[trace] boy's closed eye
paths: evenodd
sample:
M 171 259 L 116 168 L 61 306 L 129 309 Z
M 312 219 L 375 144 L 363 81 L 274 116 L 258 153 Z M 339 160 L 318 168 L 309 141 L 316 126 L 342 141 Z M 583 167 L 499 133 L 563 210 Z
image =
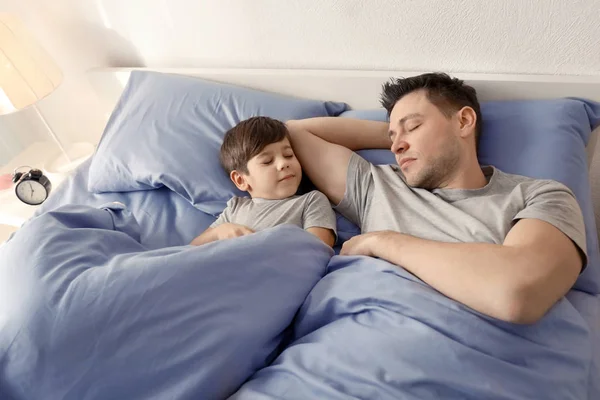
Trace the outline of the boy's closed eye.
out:
M 274 157 L 265 157 L 260 160 L 260 163 L 263 165 L 269 165 L 274 161 Z M 289 153 L 287 154 L 283 154 L 283 157 L 286 159 L 291 159 L 295 157 L 294 153 Z

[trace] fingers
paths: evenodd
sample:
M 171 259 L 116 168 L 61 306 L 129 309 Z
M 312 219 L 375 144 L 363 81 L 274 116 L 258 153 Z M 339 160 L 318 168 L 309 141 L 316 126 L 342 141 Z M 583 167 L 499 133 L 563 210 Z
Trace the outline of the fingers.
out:
M 255 232 L 251 229 L 245 226 L 236 226 L 232 229 L 226 233 L 225 238 L 229 239 L 248 235 L 249 235 Z
M 349 242 L 345 242 L 342 246 L 340 250 L 340 255 L 349 255 L 349 246 L 345 245 Z
M 251 234 L 255 232 L 249 228 L 242 226 L 238 227 L 236 227 L 232 233 L 232 236 L 230 237 L 239 237 Z
M 254 233 L 254 231 L 247 227 L 243 226 L 239 228 L 242 236 L 244 235 L 248 235 Z

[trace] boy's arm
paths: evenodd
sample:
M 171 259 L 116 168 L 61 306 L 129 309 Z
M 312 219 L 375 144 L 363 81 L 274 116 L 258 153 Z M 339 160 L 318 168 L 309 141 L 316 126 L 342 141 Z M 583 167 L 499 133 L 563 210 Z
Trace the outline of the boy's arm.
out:
M 312 227 L 305 230 L 316 236 L 320 239 L 326 244 L 331 247 L 333 247 L 335 243 L 335 236 L 332 230 L 330 229 L 318 227 Z
M 343 198 L 346 188 L 346 180 L 348 164 L 353 150 L 368 148 L 391 148 L 391 142 L 387 134 L 388 127 L 387 123 L 335 117 L 322 117 L 302 120 L 293 120 L 287 122 L 294 151 L 306 173 L 319 190 L 323 192 L 334 204 L 338 204 Z
M 252 234 L 255 231 L 245 226 L 232 223 L 225 223 L 213 228 L 210 227 L 196 238 L 189 244 L 198 246 L 215 241 L 234 238 Z
M 209 227 L 201 234 L 194 239 L 193 240 L 190 244 L 191 245 L 198 246 L 218 240 L 217 239 L 217 238 L 215 234 L 214 235 L 215 228 Z
M 229 222 L 230 218 L 229 217 L 230 211 L 229 202 L 228 205 L 214 222 L 203 232 L 198 236 L 194 238 L 190 245 L 198 246 L 218 240 L 217 232 L 215 230 L 217 227 Z
M 245 226 L 232 223 L 231 222 L 236 205 L 235 198 L 228 202 L 227 206 L 219 216 L 215 222 L 208 228 L 191 242 L 190 245 L 198 246 L 215 241 L 242 236 L 253 233 L 254 231 Z
M 326 196 L 322 193 L 316 190 L 304 195 L 308 197 L 303 212 L 303 228 L 310 233 L 316 236 L 332 248 L 335 243 L 336 235 L 336 216 Z

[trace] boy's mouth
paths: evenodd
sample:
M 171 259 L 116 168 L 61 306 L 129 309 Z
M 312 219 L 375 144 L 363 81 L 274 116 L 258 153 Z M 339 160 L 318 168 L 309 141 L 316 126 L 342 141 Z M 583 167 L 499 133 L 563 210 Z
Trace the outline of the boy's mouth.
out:
M 278 181 L 282 182 L 280 181 L 285 181 L 290 179 L 296 176 L 294 174 L 290 174 L 285 176 Z

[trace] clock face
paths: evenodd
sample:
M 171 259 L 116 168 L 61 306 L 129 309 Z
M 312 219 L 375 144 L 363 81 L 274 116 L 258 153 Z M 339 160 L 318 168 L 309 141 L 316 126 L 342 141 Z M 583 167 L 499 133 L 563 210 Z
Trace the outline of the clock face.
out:
M 19 183 L 16 188 L 16 194 L 18 198 L 26 204 L 35 205 L 40 204 L 47 199 L 48 193 L 46 189 L 40 182 L 32 180 L 26 180 Z

